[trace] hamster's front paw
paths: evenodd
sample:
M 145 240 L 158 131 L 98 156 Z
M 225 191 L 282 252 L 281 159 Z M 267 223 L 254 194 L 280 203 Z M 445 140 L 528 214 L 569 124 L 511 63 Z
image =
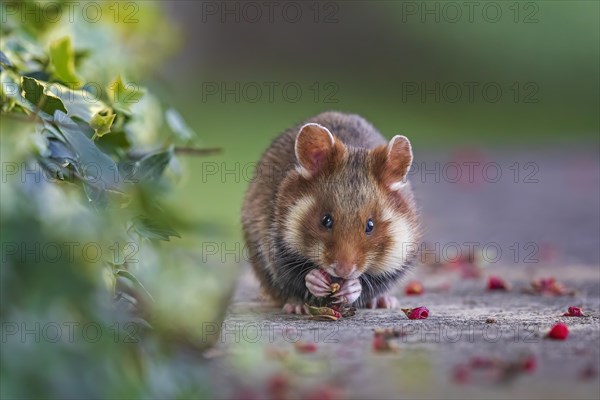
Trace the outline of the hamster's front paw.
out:
M 287 314 L 308 314 L 308 309 L 303 304 L 299 303 L 286 303 L 283 307 L 283 311 Z
M 305 276 L 305 281 L 307 289 L 316 297 L 324 297 L 328 295 L 331 291 L 329 283 L 323 274 L 317 269 L 313 269 Z
M 394 309 L 398 307 L 399 303 L 398 299 L 396 297 L 388 295 L 382 295 L 372 299 L 367 302 L 367 307 L 372 309 L 377 308 Z
M 362 291 L 362 286 L 359 279 L 353 279 L 344 281 L 338 293 L 336 293 L 331 296 L 337 298 L 336 303 L 354 303 L 359 297 Z

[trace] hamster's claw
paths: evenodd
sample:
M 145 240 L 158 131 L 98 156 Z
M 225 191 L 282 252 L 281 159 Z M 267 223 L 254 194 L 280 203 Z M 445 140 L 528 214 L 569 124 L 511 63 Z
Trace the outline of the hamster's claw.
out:
M 318 269 L 313 269 L 306 275 L 305 279 L 305 283 L 307 288 L 314 296 L 319 297 L 324 297 L 328 295 L 331 290 L 329 284 L 326 279 L 323 275 Z
M 308 310 L 303 304 L 297 303 L 286 303 L 283 307 L 283 311 L 287 314 L 308 314 Z
M 353 303 L 357 300 L 360 295 L 362 291 L 362 285 L 358 279 L 344 281 L 340 290 L 340 291 L 331 296 L 338 299 L 333 303 L 337 304 L 342 303 Z
M 379 308 L 390 309 L 394 309 L 398 307 L 399 303 L 398 299 L 396 297 L 387 295 L 384 295 L 373 298 L 367 302 L 367 307 L 372 309 Z

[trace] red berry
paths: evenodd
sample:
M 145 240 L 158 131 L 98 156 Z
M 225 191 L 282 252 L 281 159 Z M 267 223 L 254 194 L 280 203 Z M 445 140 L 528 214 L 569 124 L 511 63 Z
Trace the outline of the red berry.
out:
M 429 312 L 429 311 L 426 307 L 422 306 L 414 308 L 402 309 L 402 311 L 406 314 L 409 319 L 424 319 L 428 318 Z
M 396 331 L 390 328 L 383 329 L 376 329 L 374 333 L 372 346 L 375 352 L 392 352 L 397 350 L 398 348 L 395 343 L 391 343 L 391 339 L 395 338 L 400 336 L 395 334 Z
M 276 398 L 281 398 L 285 397 L 285 393 L 286 393 L 290 385 L 288 379 L 285 375 L 277 374 L 272 376 L 268 379 L 267 386 L 267 390 L 271 395 L 271 397 Z
M 416 281 L 410 281 L 405 288 L 405 294 L 408 295 L 419 295 L 423 294 L 424 290 L 423 286 L 420 282 Z
M 481 271 L 480 267 L 474 264 L 470 263 L 462 265 L 461 276 L 464 278 L 472 279 L 476 279 L 480 277 L 481 275 Z
M 598 373 L 597 369 L 592 364 L 588 364 L 585 368 L 581 370 L 579 374 L 579 378 L 582 380 L 589 380 L 594 379 L 597 377 Z
M 341 399 L 342 395 L 341 390 L 335 387 L 326 386 L 324 387 L 320 387 L 314 390 L 303 397 L 307 400 L 334 400 Z
M 481 357 L 473 357 L 470 362 L 470 366 L 473 368 L 489 368 L 495 365 L 495 360 L 489 358 Z
M 535 356 L 532 355 L 525 358 L 522 363 L 522 367 L 523 371 L 530 373 L 535 371 L 537 367 L 537 361 L 535 357 Z
M 469 378 L 470 372 L 468 367 L 464 365 L 458 365 L 454 367 L 453 374 L 453 378 L 454 382 L 461 384 L 464 384 L 468 382 Z
M 552 339 L 559 340 L 564 340 L 568 337 L 569 331 L 567 325 L 563 323 L 556 323 L 551 329 L 546 336 Z
M 375 333 L 373 340 L 373 350 L 377 352 L 386 352 L 395 351 L 397 348 L 394 344 L 390 342 L 389 337 L 388 337 L 384 335 Z
M 548 278 L 541 278 L 539 279 L 539 283 L 542 288 L 550 288 L 554 286 L 557 283 L 554 277 L 550 277 Z
M 502 279 L 498 277 L 494 276 L 490 276 L 488 282 L 488 290 L 509 290 L 509 285 Z
M 313 342 L 300 342 L 300 341 L 295 343 L 295 347 L 297 352 L 302 353 L 312 353 L 317 351 L 317 344 Z
M 247 388 L 245 388 L 237 391 L 232 397 L 236 400 L 258 400 L 262 397 L 260 395 L 251 389 Z
M 555 244 L 546 242 L 540 244 L 540 257 L 542 262 L 546 264 L 555 262 L 559 259 L 560 253 L 559 249 Z
M 382 335 L 375 335 L 373 339 L 373 350 L 378 351 L 384 351 L 387 347 L 387 342 L 386 338 Z
M 581 308 L 572 306 L 568 308 L 568 312 L 563 314 L 563 316 L 576 317 L 581 317 L 585 316 L 583 313 Z

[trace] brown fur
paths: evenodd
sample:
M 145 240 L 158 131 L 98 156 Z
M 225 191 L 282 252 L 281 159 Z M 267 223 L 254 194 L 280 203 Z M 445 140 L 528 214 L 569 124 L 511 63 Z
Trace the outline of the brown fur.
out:
M 407 150 L 403 145 L 395 146 L 393 151 L 388 153 L 388 143 L 378 131 L 360 116 L 327 111 L 308 120 L 326 127 L 336 138 L 332 149 L 326 138 L 309 135 L 298 140 L 302 165 L 309 167 L 310 177 L 303 176 L 298 170 L 299 165 L 295 152 L 295 143 L 301 124 L 282 133 L 264 153 L 257 168 L 257 175 L 250 184 L 245 196 L 242 213 L 242 224 L 253 268 L 263 287 L 271 297 L 279 301 L 305 300 L 311 295 L 303 291 L 303 278 L 310 269 L 337 262 L 341 265 L 355 265 L 371 280 L 363 284 L 363 292 L 370 296 L 384 293 L 405 266 L 401 265 L 389 265 L 389 256 L 392 249 L 392 222 L 384 220 L 384 208 L 388 207 L 404 218 L 412 239 L 416 241 L 419 237 L 418 220 L 412 192 L 408 184 L 399 190 L 391 190 L 389 185 L 406 173 L 408 166 L 403 156 Z M 309 195 L 314 201 L 303 215 L 299 231 L 294 233 L 299 239 L 298 246 L 293 246 L 282 239 L 290 223 L 290 211 L 299 201 Z M 325 212 L 333 214 L 335 229 L 325 230 L 320 223 Z M 364 226 L 369 217 L 375 221 L 375 229 L 371 235 L 365 235 Z M 295 265 L 286 270 L 287 264 Z

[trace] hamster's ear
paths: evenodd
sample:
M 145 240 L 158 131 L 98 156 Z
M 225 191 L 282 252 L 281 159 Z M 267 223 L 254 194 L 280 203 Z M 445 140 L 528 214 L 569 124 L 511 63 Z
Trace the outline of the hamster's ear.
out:
M 330 158 L 336 144 L 336 140 L 330 131 L 323 126 L 315 123 L 308 123 L 300 128 L 295 144 L 295 151 L 296 157 L 301 167 L 301 172 L 303 176 L 308 177 L 312 176 L 320 170 Z
M 384 181 L 391 190 L 398 190 L 406 184 L 406 176 L 409 170 L 413 160 L 413 156 L 411 144 L 407 137 L 400 135 L 395 135 L 390 141 L 387 147 L 387 153 L 384 171 Z

